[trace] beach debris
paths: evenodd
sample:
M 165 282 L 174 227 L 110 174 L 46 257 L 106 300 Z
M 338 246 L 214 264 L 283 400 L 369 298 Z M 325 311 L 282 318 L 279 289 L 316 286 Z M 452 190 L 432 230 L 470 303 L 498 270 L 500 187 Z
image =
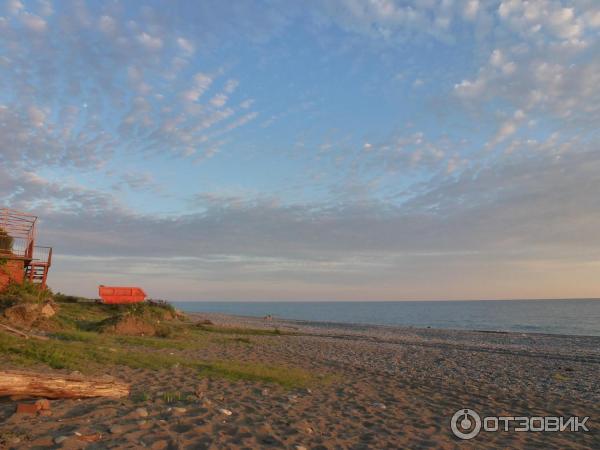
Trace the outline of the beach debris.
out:
M 150 448 L 153 450 L 163 450 L 169 448 L 169 442 L 165 440 L 161 440 L 153 443 Z
M 69 436 L 62 435 L 54 438 L 53 441 L 56 444 L 60 444 L 69 439 Z
M 39 410 L 49 410 L 52 408 L 48 399 L 42 398 L 43 399 L 38 399 L 35 403 Z
M 122 425 L 116 424 L 109 426 L 109 430 L 111 434 L 118 434 L 123 432 L 125 428 Z
M 29 414 L 33 415 L 37 414 L 39 410 L 38 406 L 34 403 L 19 403 L 16 410 L 16 414 Z
M 206 391 L 207 392 L 209 388 L 208 381 L 209 380 L 205 378 L 200 381 L 196 387 L 195 391 L 195 395 L 200 399 L 204 397 Z
M 214 325 L 214 323 L 209 319 L 202 319 L 195 323 L 196 326 L 210 325 Z
M 138 408 L 135 410 L 135 414 L 139 417 L 148 417 L 149 414 L 146 408 Z
M 84 398 L 99 397 L 120 398 L 129 395 L 130 389 L 128 384 L 114 381 L 107 381 L 95 378 L 83 378 L 54 374 L 13 371 L 0 371 L 0 396 L 25 395 L 31 397 L 60 398 Z
M 100 441 L 103 437 L 101 433 L 95 433 L 87 435 L 83 435 L 80 433 L 74 433 L 76 434 L 79 441 L 86 442 L 90 443 Z
M 232 411 L 229 410 L 224 408 L 219 409 L 219 411 L 220 413 L 227 416 L 231 416 L 232 415 Z

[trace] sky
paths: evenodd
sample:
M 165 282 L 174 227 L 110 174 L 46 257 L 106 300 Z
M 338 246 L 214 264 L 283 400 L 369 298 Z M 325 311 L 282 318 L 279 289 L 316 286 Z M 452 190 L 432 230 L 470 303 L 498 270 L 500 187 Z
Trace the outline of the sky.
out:
M 38 243 L 55 247 L 49 285 L 56 291 L 95 297 L 98 284 L 141 285 L 152 297 L 173 300 L 393 300 L 600 297 L 600 2 L 593 0 L 459 0 L 177 1 L 91 1 L 7 0 L 0 7 L 0 204 L 39 215 Z

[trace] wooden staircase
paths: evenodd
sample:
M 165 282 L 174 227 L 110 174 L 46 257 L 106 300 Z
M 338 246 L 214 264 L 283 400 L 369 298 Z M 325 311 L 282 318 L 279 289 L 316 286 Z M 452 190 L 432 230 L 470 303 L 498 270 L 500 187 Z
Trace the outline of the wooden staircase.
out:
M 30 260 L 25 267 L 25 279 L 35 284 L 39 284 L 44 290 L 46 287 L 48 272 L 51 266 L 52 254 L 52 247 L 42 247 L 36 246 L 34 249 L 34 259 Z

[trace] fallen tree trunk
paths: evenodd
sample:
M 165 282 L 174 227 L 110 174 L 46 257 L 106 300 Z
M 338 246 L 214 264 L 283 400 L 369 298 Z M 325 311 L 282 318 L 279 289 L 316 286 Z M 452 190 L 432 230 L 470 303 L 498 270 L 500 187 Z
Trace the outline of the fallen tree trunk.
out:
M 42 336 L 33 334 L 28 334 L 19 330 L 3 324 L 0 324 L 0 327 L 10 332 L 26 339 L 31 338 L 33 338 L 41 340 L 46 340 L 50 339 L 46 336 Z
M 119 398 L 129 395 L 130 390 L 129 385 L 114 380 L 87 378 L 76 376 L 34 373 L 13 371 L 0 371 L 0 396 L 22 396 L 52 398 L 80 398 L 103 397 Z

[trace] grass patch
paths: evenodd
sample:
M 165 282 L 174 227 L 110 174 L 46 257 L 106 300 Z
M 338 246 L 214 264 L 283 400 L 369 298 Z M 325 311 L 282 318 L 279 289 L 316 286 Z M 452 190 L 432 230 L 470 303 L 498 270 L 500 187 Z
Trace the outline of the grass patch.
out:
M 77 330 L 84 331 L 91 331 L 96 329 L 98 323 L 111 317 L 114 313 L 109 306 L 97 303 L 60 303 L 58 314 L 51 319 L 56 329 L 71 331 Z
M 25 366 L 44 365 L 54 369 L 76 370 L 83 373 L 96 374 L 111 366 L 125 366 L 137 369 L 166 370 L 178 367 L 187 368 L 207 377 L 274 383 L 287 387 L 301 387 L 317 381 L 318 377 L 304 370 L 288 367 L 228 360 L 210 361 L 201 360 L 167 350 L 193 350 L 208 345 L 252 344 L 249 336 L 278 336 L 286 334 L 278 330 L 226 327 L 211 325 L 196 326 L 177 320 L 177 312 L 167 303 L 145 303 L 130 305 L 108 305 L 92 302 L 81 302 L 76 298 L 62 295 L 57 315 L 49 319 L 44 327 L 49 333 L 48 341 L 28 340 L 0 331 L 0 363 L 8 361 Z M 123 335 L 97 332 L 106 324 L 119 317 L 136 317 L 169 328 L 169 333 L 161 337 Z
M 25 340 L 21 338 L 0 332 L 0 353 L 15 363 L 30 366 L 42 363 L 54 369 L 76 370 L 93 375 L 107 366 L 120 365 L 138 369 L 160 370 L 184 367 L 198 371 L 201 375 L 216 378 L 276 383 L 288 388 L 305 386 L 314 382 L 318 379 L 312 374 L 301 369 L 257 363 L 250 363 L 235 361 L 204 361 L 147 349 L 172 348 L 171 344 L 157 338 L 145 338 L 98 335 L 92 332 L 56 332 L 49 341 Z M 118 345 L 126 341 L 127 346 Z M 139 347 L 147 347 L 140 351 Z
M 199 369 L 201 375 L 209 377 L 222 378 L 233 380 L 243 380 L 276 383 L 288 388 L 301 387 L 305 387 L 314 383 L 317 377 L 309 372 L 301 369 L 284 366 L 276 366 L 257 363 L 252 363 L 232 361 L 215 361 L 207 364 L 200 364 Z

